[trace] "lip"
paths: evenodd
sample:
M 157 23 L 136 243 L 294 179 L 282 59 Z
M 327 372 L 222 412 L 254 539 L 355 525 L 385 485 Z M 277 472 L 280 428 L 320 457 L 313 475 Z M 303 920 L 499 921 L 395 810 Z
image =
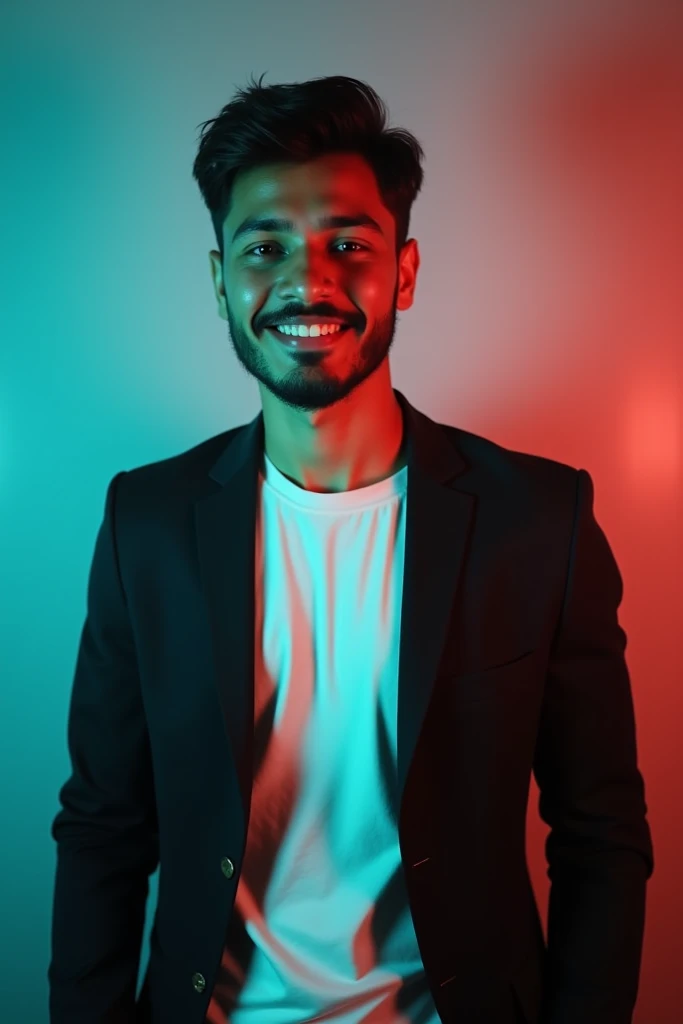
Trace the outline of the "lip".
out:
M 266 329 L 275 340 L 286 348 L 292 351 L 312 351 L 327 350 L 335 347 L 338 342 L 341 335 L 348 332 L 351 328 L 347 327 L 338 332 L 330 335 L 314 337 L 296 337 L 280 333 L 276 328 L 268 327 Z

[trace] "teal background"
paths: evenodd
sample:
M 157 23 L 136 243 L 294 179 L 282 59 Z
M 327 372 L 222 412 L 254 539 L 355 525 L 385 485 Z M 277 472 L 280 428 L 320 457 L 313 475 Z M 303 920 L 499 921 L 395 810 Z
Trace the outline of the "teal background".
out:
M 640 747 L 656 850 L 636 1024 L 672 1024 L 683 1019 L 683 982 L 680 970 L 681 743 L 681 316 L 676 269 L 681 231 L 678 65 L 680 6 L 662 3 L 556 4 L 346 3 L 120 3 L 109 8 L 86 3 L 8 2 L 0 9 L 0 708 L 0 1022 L 47 1022 L 47 975 L 55 851 L 49 832 L 69 770 L 66 742 L 67 707 L 85 608 L 87 577 L 108 483 L 117 472 L 180 452 L 257 414 L 260 396 L 233 356 L 225 324 L 217 315 L 207 258 L 216 241 L 191 173 L 200 122 L 214 116 L 252 72 L 267 84 L 343 73 L 369 81 L 389 106 L 391 122 L 413 130 L 426 150 L 425 185 L 413 209 L 410 236 L 419 238 L 422 259 L 414 307 L 403 315 L 392 357 L 393 384 L 430 417 L 483 434 L 504 445 L 589 468 L 596 483 L 596 512 L 612 544 L 627 585 L 620 617 L 627 631 Z M 532 779 L 528 828 L 529 863 L 542 914 L 547 901 L 543 840 Z M 140 972 L 144 972 L 158 876 L 153 875 Z

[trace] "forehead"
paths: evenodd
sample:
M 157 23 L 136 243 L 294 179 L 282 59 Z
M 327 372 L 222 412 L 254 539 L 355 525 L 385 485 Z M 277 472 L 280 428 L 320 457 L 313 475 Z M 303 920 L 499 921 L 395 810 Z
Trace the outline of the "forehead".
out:
M 284 213 L 296 217 L 313 217 L 335 210 L 342 212 L 347 208 L 355 210 L 368 210 L 386 231 L 393 225 L 393 219 L 382 203 L 374 173 L 369 164 L 358 154 L 331 154 L 299 165 L 288 162 L 267 164 L 238 174 L 233 185 L 231 206 L 225 225 L 233 226 L 247 214 Z

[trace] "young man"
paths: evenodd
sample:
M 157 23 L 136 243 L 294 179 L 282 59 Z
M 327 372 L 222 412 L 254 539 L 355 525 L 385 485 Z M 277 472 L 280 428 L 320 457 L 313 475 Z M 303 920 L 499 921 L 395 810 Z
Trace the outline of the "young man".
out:
M 593 483 L 584 469 L 513 451 L 460 429 L 431 421 L 392 387 L 388 360 L 398 311 L 412 306 L 419 265 L 418 242 L 407 238 L 407 211 L 421 180 L 416 154 L 404 137 L 389 149 L 367 86 L 335 78 L 253 92 L 215 121 L 196 168 L 220 241 L 209 257 L 215 296 L 240 364 L 258 383 L 262 407 L 256 418 L 172 458 L 115 475 L 109 487 L 90 577 L 88 609 L 74 683 L 69 736 L 73 767 L 52 832 L 59 845 L 50 973 L 52 1024 L 93 1021 L 208 1024 L 362 1020 L 467 1024 L 629 1024 L 637 993 L 647 881 L 654 869 L 623 633 L 617 618 L 623 582 L 607 541 L 593 514 Z M 525 863 L 526 808 L 532 770 L 540 789 L 551 884 L 547 945 Z M 159 894 L 144 985 L 135 1000 L 148 877 L 159 866 Z M 338 109 L 336 150 L 320 151 L 319 123 Z M 428 355 L 436 340 L 418 326 L 411 343 Z

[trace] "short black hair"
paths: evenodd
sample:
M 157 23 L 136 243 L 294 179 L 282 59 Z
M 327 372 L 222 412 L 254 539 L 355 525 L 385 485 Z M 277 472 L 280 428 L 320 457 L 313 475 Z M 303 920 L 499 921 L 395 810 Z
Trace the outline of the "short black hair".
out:
M 237 173 L 269 163 L 284 161 L 304 163 L 329 153 L 352 152 L 363 156 L 374 172 L 382 202 L 395 218 L 397 258 L 408 236 L 411 207 L 424 181 L 421 163 L 424 153 L 417 139 L 409 132 L 400 128 L 387 129 L 387 109 L 377 93 L 366 83 L 346 76 L 328 76 L 297 83 L 262 86 L 263 74 L 221 109 L 219 116 L 201 124 L 202 134 L 192 172 L 211 217 L 222 261 L 224 254 L 223 224 L 230 211 L 232 186 Z

